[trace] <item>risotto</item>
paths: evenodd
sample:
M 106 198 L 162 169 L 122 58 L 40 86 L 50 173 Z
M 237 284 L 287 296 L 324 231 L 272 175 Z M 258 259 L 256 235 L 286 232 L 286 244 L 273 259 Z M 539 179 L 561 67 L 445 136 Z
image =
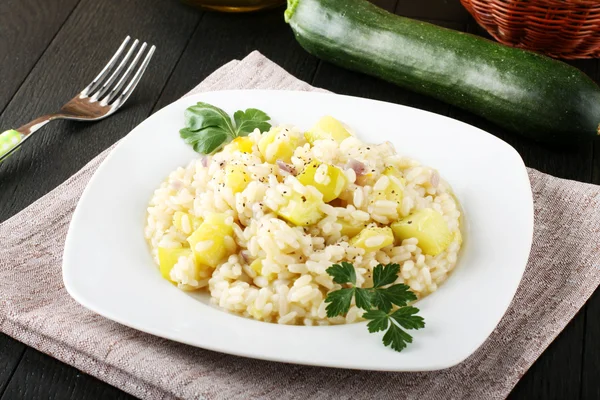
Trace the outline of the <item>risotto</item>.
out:
M 171 173 L 155 192 L 149 204 L 145 235 L 162 276 L 186 291 L 207 290 L 216 306 L 239 315 L 263 321 L 283 324 L 320 325 L 351 323 L 360 320 L 363 311 L 353 305 L 345 316 L 327 317 L 325 299 L 328 293 L 341 288 L 326 271 L 333 264 L 348 260 L 356 268 L 356 287 L 371 287 L 373 269 L 379 264 L 397 263 L 400 267 L 396 283 L 406 283 L 419 299 L 435 291 L 455 267 L 462 242 L 459 207 L 450 187 L 435 170 L 396 152 L 391 143 L 373 144 L 364 143 L 350 133 L 350 129 L 331 117 L 323 117 L 308 133 L 291 126 L 277 126 L 262 134 L 257 130 L 245 137 L 239 137 L 213 155 L 201 157 Z

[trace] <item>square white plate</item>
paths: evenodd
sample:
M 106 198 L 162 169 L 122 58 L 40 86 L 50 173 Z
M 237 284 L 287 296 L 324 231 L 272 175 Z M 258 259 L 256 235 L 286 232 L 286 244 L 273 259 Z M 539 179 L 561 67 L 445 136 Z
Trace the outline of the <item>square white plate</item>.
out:
M 371 370 L 406 371 L 436 370 L 453 366 L 471 355 L 489 336 L 509 306 L 526 266 L 533 235 L 533 201 L 527 173 L 519 154 L 506 143 L 483 131 L 455 120 L 416 109 L 377 101 L 331 94 L 273 91 L 225 91 L 200 94 L 179 100 L 150 117 L 125 137 L 98 169 L 85 190 L 74 214 L 66 241 L 63 265 L 64 283 L 71 296 L 90 310 L 125 325 L 148 333 L 202 348 L 253 358 L 312 365 Z M 143 233 L 147 206 L 153 192 L 172 170 L 185 165 L 198 155 L 180 139 L 178 131 L 184 125 L 183 110 L 199 101 L 211 103 L 229 112 L 254 107 L 267 112 L 275 123 L 292 123 L 306 130 L 322 115 L 332 115 L 350 125 L 362 140 L 377 143 L 390 140 L 398 151 L 437 169 L 453 188 L 464 209 L 463 229 L 465 240 L 457 268 L 439 290 L 416 304 L 426 322 L 425 330 L 411 331 L 415 341 L 400 354 L 384 347 L 379 334 L 369 334 L 364 323 L 321 327 L 285 326 L 255 321 L 226 313 L 208 304 L 208 296 L 193 296 L 179 290 L 161 277 L 150 255 Z

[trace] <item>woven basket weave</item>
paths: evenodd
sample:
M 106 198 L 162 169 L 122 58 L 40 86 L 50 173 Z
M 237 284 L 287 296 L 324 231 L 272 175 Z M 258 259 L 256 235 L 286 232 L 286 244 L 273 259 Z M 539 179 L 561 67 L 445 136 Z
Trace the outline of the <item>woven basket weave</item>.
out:
M 501 43 L 544 53 L 554 57 L 569 59 L 600 57 L 600 0 L 460 0 L 481 26 L 487 30 L 493 37 Z

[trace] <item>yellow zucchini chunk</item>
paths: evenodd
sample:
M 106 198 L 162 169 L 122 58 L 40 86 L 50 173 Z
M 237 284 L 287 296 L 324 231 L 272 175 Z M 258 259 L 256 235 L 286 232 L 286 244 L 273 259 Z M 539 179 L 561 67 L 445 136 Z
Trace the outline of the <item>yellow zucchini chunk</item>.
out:
M 170 275 L 171 271 L 181 256 L 187 257 L 192 254 L 192 250 L 188 248 L 172 248 L 158 247 L 158 251 L 159 265 L 160 271 L 163 278 L 172 282 Z
M 300 182 L 306 186 L 313 186 L 323 194 L 323 200 L 326 204 L 339 197 L 339 196 L 346 186 L 347 182 L 347 179 L 343 171 L 338 167 L 331 165 L 319 163 L 318 161 L 313 161 L 305 167 L 303 171 L 297 177 Z
M 366 228 L 368 222 L 356 221 L 348 221 L 340 218 L 335 222 L 341 225 L 340 235 L 351 238 L 359 234 L 362 230 Z
M 290 131 L 283 129 L 283 130 L 279 127 L 275 127 L 268 132 L 263 134 L 258 144 L 259 151 L 266 162 L 270 163 L 274 163 L 278 160 L 289 163 L 299 143 L 298 137 Z
M 351 136 L 351 135 L 340 121 L 330 116 L 325 116 L 320 119 L 312 129 L 304 134 L 306 140 L 312 145 L 317 140 L 333 139 L 338 143 L 340 143 L 345 139 Z
M 236 137 L 231 143 L 227 145 L 226 149 L 229 148 L 229 151 L 233 152 L 238 151 L 244 153 L 252 153 L 253 147 L 253 143 L 251 139 L 247 137 Z
M 438 212 L 432 209 L 422 209 L 390 225 L 398 243 L 405 239 L 414 238 L 418 238 L 418 245 L 424 254 L 435 256 L 445 250 L 451 242 L 453 237 L 443 216 Z
M 188 241 L 195 257 L 196 263 L 208 266 L 214 268 L 227 257 L 233 253 L 229 251 L 226 240 L 233 241 L 233 227 L 225 222 L 228 217 L 227 214 L 213 213 L 208 215 L 204 221 L 200 226 L 188 239 Z
M 250 264 L 250 268 L 256 272 L 258 276 L 264 276 L 270 281 L 274 280 L 277 276 L 277 274 L 271 273 L 264 275 L 262 272 L 263 268 L 262 264 L 262 260 L 258 259 L 256 259 Z
M 394 241 L 394 237 L 392 231 L 389 227 L 375 227 L 371 228 L 365 228 L 356 236 L 352 238 L 348 243 L 352 246 L 362 248 L 367 252 L 374 252 L 392 244 Z
M 225 185 L 233 190 L 233 194 L 238 193 L 243 191 L 251 180 L 250 175 L 246 172 L 246 168 L 241 165 L 227 165 L 225 168 Z
M 310 192 L 304 195 L 294 191 L 290 196 L 289 194 L 287 204 L 279 208 L 276 212 L 279 216 L 294 225 L 303 227 L 317 223 L 322 218 L 323 214 L 321 210 L 321 205 L 324 204 L 321 198 Z

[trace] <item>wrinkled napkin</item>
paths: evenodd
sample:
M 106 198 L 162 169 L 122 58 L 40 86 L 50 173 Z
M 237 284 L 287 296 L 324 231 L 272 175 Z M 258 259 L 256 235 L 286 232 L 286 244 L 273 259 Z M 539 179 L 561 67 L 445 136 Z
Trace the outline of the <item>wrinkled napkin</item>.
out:
M 461 364 L 443 371 L 420 373 L 387 373 L 300 366 L 241 358 L 192 347 L 152 336 L 120 325 L 83 308 L 68 295 L 63 284 L 61 270 L 63 248 L 71 216 L 83 190 L 96 169 L 108 153 L 109 148 L 63 184 L 0 226 L 0 331 L 127 392 L 144 399 L 198 398 L 213 399 L 357 399 L 361 398 L 454 399 L 501 399 L 506 397 L 519 379 L 590 297 L 600 282 L 600 187 L 557 178 L 529 169 L 535 205 L 535 228 L 532 252 L 522 281 L 511 306 L 494 332 L 474 354 Z M 226 89 L 257 89 L 318 90 L 292 76 L 259 53 L 254 52 L 241 61 L 232 61 L 216 71 L 190 93 Z

